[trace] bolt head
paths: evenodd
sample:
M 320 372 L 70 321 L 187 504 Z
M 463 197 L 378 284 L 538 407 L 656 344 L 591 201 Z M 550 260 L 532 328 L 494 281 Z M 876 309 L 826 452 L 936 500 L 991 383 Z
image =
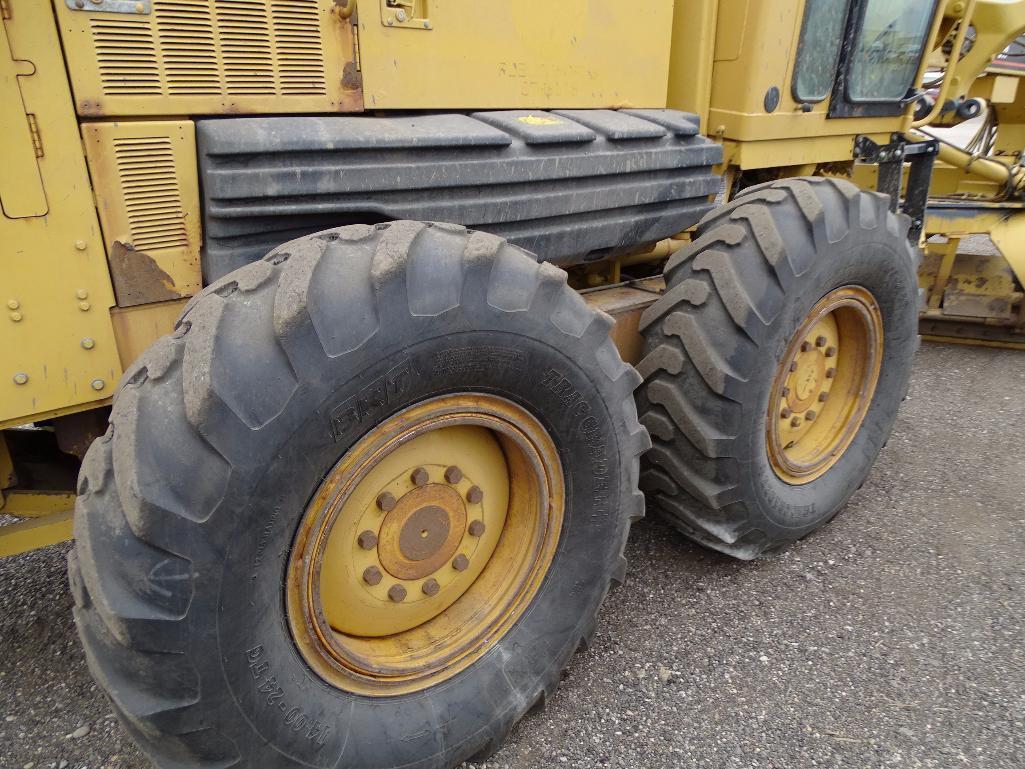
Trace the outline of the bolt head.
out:
M 461 469 L 457 466 L 449 466 L 445 471 L 444 476 L 447 483 L 452 484 L 458 483 L 462 480 L 463 476 Z
M 406 588 L 399 584 L 393 584 L 388 591 L 388 596 L 391 601 L 399 603 L 406 599 L 407 593 Z
M 383 492 L 377 497 L 376 504 L 379 509 L 384 512 L 388 512 L 395 508 L 397 501 L 393 494 L 389 492 Z
M 389 17 L 386 22 L 388 26 L 393 26 L 394 24 L 394 18 L 390 17 Z
M 825 349 L 825 357 L 832 357 L 836 356 L 837 352 L 836 347 L 831 346 Z
M 436 596 L 440 590 L 440 585 L 437 580 L 433 578 L 430 578 L 423 582 L 421 588 L 423 593 L 428 596 Z
M 452 567 L 457 571 L 463 571 L 469 567 L 469 559 L 464 554 L 460 553 L 452 560 Z
M 403 9 L 399 9 L 396 13 L 395 17 L 397 21 L 402 22 L 406 21 L 407 17 L 406 13 Z
M 791 427 L 796 428 L 801 426 L 802 420 L 800 416 L 794 416 L 791 420 Z
M 380 570 L 375 566 L 368 566 L 363 573 L 363 579 L 369 586 L 377 586 L 381 581 L 383 576 Z
M 95 379 L 90 383 L 93 390 L 100 391 L 105 388 L 105 384 L 104 380 L 100 379 Z
M 429 474 L 424 468 L 418 467 L 411 472 L 410 479 L 416 486 L 421 487 L 427 484 L 429 480 Z
M 815 410 L 809 410 L 805 412 L 805 419 L 809 421 L 813 421 L 817 416 Z
M 468 530 L 471 536 L 478 537 L 482 536 L 484 534 L 486 527 L 483 521 L 479 520 L 474 520 L 469 523 Z
M 81 300 L 88 298 L 88 291 L 84 289 L 77 289 L 76 294 L 77 298 Z
M 792 409 L 785 407 L 781 411 L 781 419 L 789 419 L 792 415 Z
M 83 240 L 77 240 L 74 245 L 77 250 L 82 251 L 86 250 L 87 246 L 86 242 Z M 76 6 L 80 7 L 84 7 L 84 3 L 80 6 L 76 1 Z
M 89 310 L 91 306 L 89 302 L 83 301 L 78 304 L 79 309 L 84 312 Z
M 467 491 L 466 496 L 467 500 L 472 504 L 479 504 L 483 498 L 483 491 L 479 486 L 474 485 Z
M 15 299 L 10 299 L 7 303 L 8 309 L 15 310 L 19 309 L 20 305 L 19 301 Z
M 803 341 L 800 347 L 801 352 L 809 352 L 812 348 L 811 342 Z
M 377 535 L 373 531 L 365 530 L 358 535 L 357 541 L 360 547 L 365 550 L 372 550 L 377 545 L 378 539 Z
M 818 347 L 822 347 L 826 345 L 828 340 L 825 336 L 820 336 L 816 337 L 815 344 Z
M 27 383 L 29 378 L 28 375 L 22 372 L 14 374 L 13 379 L 14 383 L 18 385 L 23 385 Z
M 11 321 L 15 322 L 19 322 L 23 319 L 23 315 L 19 312 L 11 312 L 9 318 L 10 316 Z
M 831 367 L 826 370 L 825 374 L 826 378 L 834 378 L 836 375 L 836 369 Z
M 87 337 L 82 339 L 80 344 L 83 349 L 90 350 L 95 347 L 95 341 L 91 338 Z
M 820 402 L 824 402 L 828 399 L 829 395 L 829 393 L 824 391 L 819 393 L 818 400 Z

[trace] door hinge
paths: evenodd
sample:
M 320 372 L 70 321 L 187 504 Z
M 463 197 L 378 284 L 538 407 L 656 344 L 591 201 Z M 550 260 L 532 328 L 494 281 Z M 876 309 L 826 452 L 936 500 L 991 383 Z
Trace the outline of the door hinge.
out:
M 34 113 L 26 113 L 27 117 L 34 151 L 37 158 L 42 158 L 44 154 L 40 130 L 38 124 L 38 122 Z

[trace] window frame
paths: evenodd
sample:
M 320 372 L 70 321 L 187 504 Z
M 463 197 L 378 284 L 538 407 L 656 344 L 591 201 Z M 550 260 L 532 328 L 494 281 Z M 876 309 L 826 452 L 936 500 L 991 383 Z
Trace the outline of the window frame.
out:
M 817 104 L 829 99 L 832 94 L 838 75 L 838 70 L 844 47 L 844 39 L 841 39 L 836 48 L 836 52 L 829 69 L 831 73 L 830 82 L 825 94 L 818 98 L 803 98 L 798 91 L 798 84 L 800 60 L 807 42 L 807 28 L 809 21 L 809 11 L 814 0 L 805 0 L 804 10 L 791 79 L 791 93 L 793 100 L 799 104 Z M 845 4 L 844 21 L 841 32 L 845 35 L 849 22 L 853 4 L 862 2 L 860 0 L 844 0 Z

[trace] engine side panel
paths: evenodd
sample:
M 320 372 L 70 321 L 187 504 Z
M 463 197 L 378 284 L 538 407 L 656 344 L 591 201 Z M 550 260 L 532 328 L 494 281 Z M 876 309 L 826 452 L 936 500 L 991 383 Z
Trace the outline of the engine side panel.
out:
M 402 218 L 456 223 L 504 236 L 548 261 L 564 265 L 605 258 L 685 230 L 709 210 L 721 183 L 710 167 L 722 160 L 721 147 L 699 136 L 696 116 L 669 110 L 572 110 L 549 112 L 514 110 L 468 114 L 432 114 L 396 117 L 282 117 L 197 120 L 205 226 L 204 274 L 208 282 L 265 254 L 270 248 L 294 237 L 347 223 L 383 221 Z

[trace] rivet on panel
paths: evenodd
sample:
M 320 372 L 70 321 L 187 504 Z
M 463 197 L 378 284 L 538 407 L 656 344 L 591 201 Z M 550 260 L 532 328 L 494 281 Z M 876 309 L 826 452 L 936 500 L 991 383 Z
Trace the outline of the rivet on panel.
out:
M 20 302 L 15 299 L 10 299 L 7 303 L 8 308 L 12 310 L 17 310 L 20 306 Z
M 19 322 L 23 319 L 23 315 L 19 312 L 12 312 L 9 316 L 12 322 Z
M 14 383 L 18 385 L 23 385 L 27 383 L 29 378 L 27 374 L 21 372 L 14 374 L 13 379 Z
M 104 380 L 100 379 L 96 379 L 91 382 L 91 387 L 95 390 L 100 391 L 105 388 L 105 384 Z
M 88 311 L 91 307 L 90 302 L 83 301 L 78 303 L 78 306 L 81 311 Z
M 83 240 L 76 240 L 74 245 L 77 250 L 82 251 L 86 250 L 87 246 L 86 242 Z
M 75 292 L 78 299 L 83 300 L 88 298 L 88 291 L 85 289 L 79 289 Z
M 83 349 L 90 350 L 95 347 L 95 341 L 91 338 L 87 337 L 82 339 L 80 344 Z

